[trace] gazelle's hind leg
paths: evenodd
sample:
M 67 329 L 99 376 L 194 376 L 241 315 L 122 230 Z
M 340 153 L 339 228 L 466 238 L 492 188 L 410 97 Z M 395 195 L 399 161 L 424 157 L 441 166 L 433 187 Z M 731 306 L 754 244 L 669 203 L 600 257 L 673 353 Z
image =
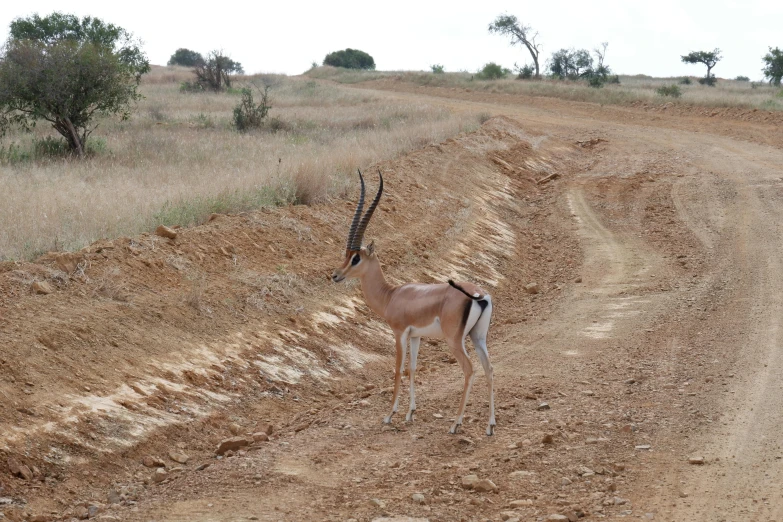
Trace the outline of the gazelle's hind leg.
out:
M 494 405 L 494 393 L 493 370 L 490 360 L 486 344 L 486 333 L 479 335 L 471 332 L 470 336 L 477 354 L 482 365 L 487 379 L 489 395 L 489 411 L 490 409 L 489 423 L 486 432 L 488 436 L 494 435 L 494 428 L 496 424 Z
M 417 359 L 420 342 L 420 337 L 412 337 L 410 340 L 410 360 L 409 364 L 410 390 L 410 403 L 409 410 L 406 416 L 406 421 L 410 422 L 413 420 L 413 416 L 416 409 L 415 388 L 415 375 L 417 363 Z
M 488 304 L 484 309 L 475 324 L 470 331 L 470 337 L 483 368 L 487 379 L 489 395 L 489 405 L 490 413 L 488 426 L 486 432 L 488 436 L 494 435 L 495 424 L 496 426 L 494 403 L 494 382 L 493 369 L 489 357 L 486 341 L 492 313 L 492 304 L 489 296 L 486 297 Z
M 393 414 L 397 412 L 398 406 L 401 383 L 402 373 L 404 368 L 407 338 L 404 334 L 395 332 L 396 355 L 395 368 L 395 376 L 392 406 L 391 412 L 384 418 L 383 422 L 390 425 Z
M 456 434 L 463 421 L 464 414 L 472 385 L 474 376 L 474 372 L 472 363 L 466 354 L 463 337 L 458 339 L 452 339 L 447 342 L 449 346 L 452 354 L 458 361 L 463 371 L 465 379 L 462 397 L 455 422 L 449 431 L 452 434 Z

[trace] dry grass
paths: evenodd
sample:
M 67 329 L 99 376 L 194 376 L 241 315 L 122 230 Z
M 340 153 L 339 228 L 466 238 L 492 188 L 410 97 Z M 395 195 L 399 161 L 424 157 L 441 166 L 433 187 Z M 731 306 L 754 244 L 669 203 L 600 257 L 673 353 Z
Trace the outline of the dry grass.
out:
M 146 77 L 141 90 L 145 97 L 127 123 L 111 119 L 101 121 L 92 145 L 97 152 L 85 162 L 36 154 L 34 141 L 53 134 L 42 124 L 33 135 L 18 133 L 7 136 L 1 144 L 3 152 L 0 167 L 0 222 L 16 224 L 0 229 L 0 259 L 28 259 L 48 250 L 75 250 L 103 237 L 115 237 L 152 229 L 159 224 L 176 225 L 200 224 L 211 212 L 238 212 L 266 205 L 317 202 L 344 195 L 351 172 L 478 127 L 477 115 L 456 114 L 425 104 L 401 104 L 383 96 L 372 96 L 310 79 L 272 76 L 242 78 L 243 83 L 273 83 L 271 115 L 284 122 L 283 131 L 240 134 L 229 128 L 232 111 L 239 101 L 239 94 L 180 94 L 178 83 L 191 77 L 186 69 L 160 67 Z
M 721 79 L 715 87 L 701 86 L 694 77 L 691 85 L 680 85 L 683 95 L 678 100 L 657 95 L 655 89 L 678 82 L 682 78 L 654 78 L 641 75 L 633 76 L 621 76 L 619 85 L 607 85 L 599 89 L 591 88 L 584 82 L 549 80 L 517 80 L 512 78 L 500 80 L 477 80 L 473 74 L 464 72 L 439 74 L 420 72 L 404 72 L 354 71 L 329 67 L 320 67 L 305 74 L 310 77 L 350 84 L 381 79 L 394 79 L 422 85 L 463 88 L 476 91 L 562 98 L 570 100 L 606 104 L 625 105 L 637 102 L 656 104 L 673 103 L 712 107 L 739 107 L 774 111 L 783 110 L 783 90 L 764 84 Z

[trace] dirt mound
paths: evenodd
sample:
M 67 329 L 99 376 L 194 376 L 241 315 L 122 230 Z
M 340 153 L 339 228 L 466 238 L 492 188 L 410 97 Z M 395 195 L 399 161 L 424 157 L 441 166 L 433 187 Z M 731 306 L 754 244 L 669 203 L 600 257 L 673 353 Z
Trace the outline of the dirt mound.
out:
M 354 202 L 343 201 L 330 205 L 270 209 L 234 216 L 215 216 L 202 226 L 177 230 L 174 239 L 152 234 L 101 241 L 75 253 L 49 253 L 33 263 L 5 263 L 0 269 L 0 473 L 0 494 L 35 512 L 74 513 L 78 502 L 96 494 L 102 499 L 112 483 L 140 481 L 142 456 L 161 455 L 186 443 L 191 462 L 207 459 L 239 418 L 238 434 L 255 432 L 261 422 L 280 428 L 317 425 L 321 416 L 312 405 L 350 392 L 370 375 L 385 374 L 391 348 L 385 328 L 364 305 L 356 285 L 334 286 L 327 275 L 338 263 Z M 578 148 L 529 136 L 516 121 L 496 117 L 475 133 L 430 146 L 395 162 L 379 165 L 388 181 L 384 199 L 367 236 L 379 237 L 380 255 L 392 280 L 442 281 L 451 276 L 475 281 L 499 293 L 498 323 L 519 322 L 546 308 L 579 263 L 577 248 L 552 227 L 538 228 L 551 216 L 546 189 L 535 182 L 555 172 L 566 176 Z M 503 284 L 513 263 L 515 280 L 538 282 L 545 292 L 538 296 L 518 296 Z M 518 317 L 510 303 L 520 299 L 529 304 L 526 316 Z M 423 370 L 450 362 L 424 358 Z M 29 468 L 31 476 L 13 477 L 19 465 Z

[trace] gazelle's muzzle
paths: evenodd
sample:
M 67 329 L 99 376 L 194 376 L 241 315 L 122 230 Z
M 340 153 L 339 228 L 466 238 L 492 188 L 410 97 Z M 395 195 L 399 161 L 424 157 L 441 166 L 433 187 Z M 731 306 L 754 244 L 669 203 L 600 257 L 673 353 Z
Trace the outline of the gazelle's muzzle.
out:
M 336 269 L 333 273 L 331 277 L 332 281 L 336 283 L 343 281 L 345 277 L 340 269 Z

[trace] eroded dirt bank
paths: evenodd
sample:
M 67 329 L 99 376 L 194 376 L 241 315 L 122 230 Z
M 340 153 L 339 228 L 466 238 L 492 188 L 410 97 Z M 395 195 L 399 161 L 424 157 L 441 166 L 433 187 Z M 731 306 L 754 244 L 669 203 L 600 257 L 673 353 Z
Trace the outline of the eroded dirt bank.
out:
M 1 497 L 11 500 L 0 507 L 10 520 L 29 514 L 67 519 L 94 505 L 95 516 L 120 520 L 371 520 L 384 516 L 413 516 L 434 520 L 543 520 L 554 514 L 572 518 L 648 517 L 658 520 L 774 520 L 781 517 L 779 348 L 781 295 L 779 210 L 783 187 L 779 150 L 689 130 L 686 126 L 599 117 L 570 104 L 543 107 L 442 98 L 446 107 L 468 104 L 510 116 L 492 119 L 479 131 L 382 165 L 388 193 L 367 235 L 376 238 L 390 280 L 441 281 L 454 275 L 489 287 L 497 307 L 489 342 L 497 381 L 498 425 L 496 437 L 483 437 L 487 406 L 484 376 L 477 377 L 464 433 L 456 437 L 445 434 L 457 403 L 462 375 L 440 342 L 422 343 L 415 423 L 379 424 L 389 405 L 393 340 L 364 304 L 357 286 L 333 286 L 326 276 L 339 259 L 352 203 L 219 217 L 170 241 L 153 236 L 123 238 L 90 247 L 75 258 L 50 256 L 38 264 L 5 265 L 0 276 L 0 369 Z M 272 439 L 217 461 L 214 448 L 224 438 L 261 429 L 273 425 Z M 145 456 L 161 457 L 169 471 L 159 484 L 142 462 Z M 465 489 L 462 478 L 471 474 L 494 481 L 497 491 Z M 48 281 L 52 294 L 36 294 L 29 288 L 35 279 Z M 16 464 L 30 467 L 30 480 L 11 475 Z M 171 450 L 189 455 L 185 465 L 168 458 Z M 538 295 L 523 291 L 530 282 L 539 285 Z M 555 172 L 558 179 L 536 183 Z

